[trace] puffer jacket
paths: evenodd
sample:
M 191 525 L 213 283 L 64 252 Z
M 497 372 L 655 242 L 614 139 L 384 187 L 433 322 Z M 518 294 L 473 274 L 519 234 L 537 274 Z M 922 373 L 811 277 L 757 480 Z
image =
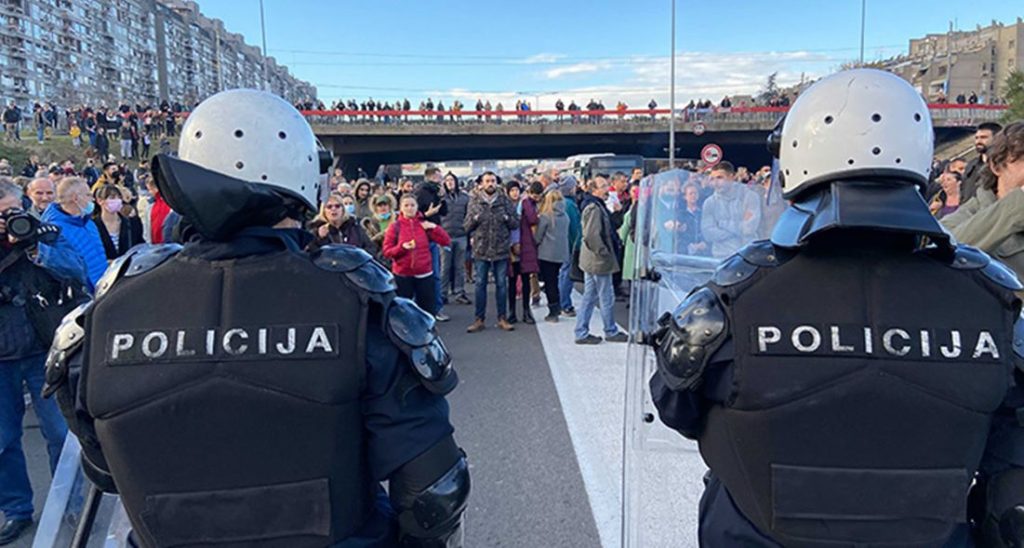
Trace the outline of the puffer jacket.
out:
M 383 255 L 392 260 L 392 271 L 396 276 L 413 277 L 425 275 L 432 272 L 432 258 L 429 246 L 430 241 L 444 247 L 452 244 L 449 235 L 439 226 L 427 231 L 421 226 L 424 221 L 422 214 L 418 214 L 417 217 L 411 219 L 401 215 L 390 225 L 385 233 L 383 251 Z M 415 239 L 416 245 L 412 250 L 405 249 L 402 244 Z
M 108 263 L 104 246 L 96 226 L 89 217 L 74 216 L 67 213 L 55 202 L 50 204 L 44 212 L 42 220 L 60 227 L 63 235 L 80 256 L 85 264 L 87 277 L 89 282 L 88 286 L 91 292 L 108 267 Z
M 510 231 L 519 227 L 519 222 L 514 205 L 508 197 L 500 191 L 495 192 L 492 201 L 484 198 L 485 193 L 480 191 L 477 195 L 473 196 L 468 205 L 464 228 L 467 233 L 471 233 L 471 242 L 474 259 L 489 261 L 504 260 L 508 259 L 510 247 Z
M 441 225 L 449 235 L 453 238 L 466 236 L 467 233 L 464 226 L 467 211 L 470 200 L 470 196 L 461 190 L 456 193 L 445 193 L 444 200 L 447 205 L 447 212 L 442 218 Z

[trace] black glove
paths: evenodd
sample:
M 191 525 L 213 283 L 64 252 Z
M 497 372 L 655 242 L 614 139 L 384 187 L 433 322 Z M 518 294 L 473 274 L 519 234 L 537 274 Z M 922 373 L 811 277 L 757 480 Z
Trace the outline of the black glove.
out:
M 36 229 L 34 239 L 35 241 L 49 245 L 56 243 L 61 230 L 57 225 L 46 223 L 40 223 L 39 227 Z

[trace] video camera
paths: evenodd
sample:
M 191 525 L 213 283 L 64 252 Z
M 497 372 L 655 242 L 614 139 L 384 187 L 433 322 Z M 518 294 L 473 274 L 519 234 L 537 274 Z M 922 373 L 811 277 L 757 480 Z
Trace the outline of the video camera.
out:
M 29 241 L 39 236 L 39 228 L 41 223 L 39 219 L 18 207 L 7 211 L 0 215 L 0 219 L 4 220 L 6 224 L 6 233 L 16 239 L 23 241 Z

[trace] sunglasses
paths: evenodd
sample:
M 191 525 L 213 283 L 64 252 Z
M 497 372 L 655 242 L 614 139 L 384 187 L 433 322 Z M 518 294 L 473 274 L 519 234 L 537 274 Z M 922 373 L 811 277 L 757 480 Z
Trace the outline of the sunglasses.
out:
M 339 209 L 343 207 L 341 204 L 327 204 L 326 206 L 325 204 L 325 209 Z

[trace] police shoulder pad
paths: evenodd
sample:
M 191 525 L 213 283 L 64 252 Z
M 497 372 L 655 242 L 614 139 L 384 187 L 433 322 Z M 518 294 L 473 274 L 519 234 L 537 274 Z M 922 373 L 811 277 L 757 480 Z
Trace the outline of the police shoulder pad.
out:
M 665 335 L 656 343 L 658 368 L 669 387 L 675 390 L 692 389 L 699 384 L 704 371 L 713 354 L 722 344 L 727 328 L 727 316 L 718 298 L 711 289 L 704 287 L 694 292 L 678 305 L 671 315 L 666 315 L 659 322 L 663 325 Z
M 782 265 L 788 257 L 783 250 L 776 248 L 769 240 L 761 240 L 749 244 L 730 257 L 724 260 L 717 268 L 712 279 L 717 286 L 724 287 L 729 287 L 747 280 L 760 268 L 773 268 Z
M 84 319 L 86 314 L 92 305 L 93 301 L 89 301 L 77 307 L 66 315 L 54 333 L 54 339 L 46 359 L 45 372 L 45 378 L 46 384 L 43 391 L 44 396 L 48 396 L 56 390 L 67 376 L 68 364 L 72 355 L 80 349 L 85 339 Z
M 405 353 L 409 360 L 413 370 L 423 385 L 432 392 L 443 395 L 453 390 L 458 381 L 456 373 L 452 367 L 450 354 L 435 330 L 435 319 L 429 314 L 418 307 L 413 301 L 403 298 L 393 298 L 388 308 L 386 329 L 389 339 Z
M 143 244 L 134 247 L 122 256 L 113 261 L 98 282 L 96 288 L 96 299 L 108 292 L 120 278 L 138 276 L 155 268 L 177 254 L 183 247 L 178 244 L 159 244 L 153 245 Z
M 982 250 L 961 244 L 957 246 L 950 267 L 961 270 L 980 270 L 992 282 L 1004 288 L 1014 291 L 1020 291 L 1024 288 L 1016 274 L 1001 262 L 992 258 Z
M 336 244 L 323 247 L 313 255 L 313 262 L 322 269 L 342 273 L 348 281 L 358 289 L 369 293 L 387 293 L 395 290 L 396 286 L 392 274 L 380 264 L 373 260 L 372 256 L 361 248 L 344 244 Z

